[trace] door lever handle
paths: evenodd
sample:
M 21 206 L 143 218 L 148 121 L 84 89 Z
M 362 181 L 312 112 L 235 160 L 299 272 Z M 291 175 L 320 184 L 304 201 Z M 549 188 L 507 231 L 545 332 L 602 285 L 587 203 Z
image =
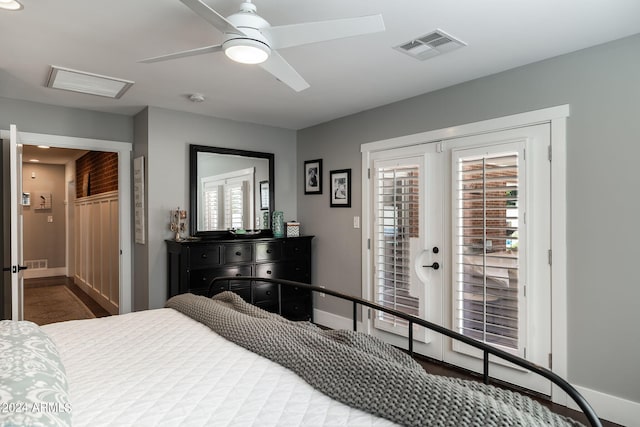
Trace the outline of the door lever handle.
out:
M 423 267 L 432 268 L 435 270 L 438 270 L 440 268 L 440 264 L 437 262 L 435 262 L 430 265 L 423 265 Z

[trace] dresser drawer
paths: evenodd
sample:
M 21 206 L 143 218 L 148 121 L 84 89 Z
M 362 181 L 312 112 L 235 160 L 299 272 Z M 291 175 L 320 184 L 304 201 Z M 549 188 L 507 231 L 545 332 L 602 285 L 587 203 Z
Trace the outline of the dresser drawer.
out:
M 275 261 L 281 259 L 283 254 L 283 244 L 279 241 L 274 242 L 256 243 L 256 262 L 267 261 Z
M 255 274 L 257 277 L 274 278 L 288 278 L 288 263 L 265 263 L 261 264 L 256 264 L 256 270 Z
M 277 306 L 278 296 L 278 285 L 271 283 L 267 283 L 255 282 L 253 289 L 253 301 L 255 304 L 262 303 L 275 303 Z
M 294 238 L 292 239 L 287 239 L 283 241 L 284 252 L 284 256 L 288 259 L 293 258 L 303 258 L 308 257 L 311 253 L 311 243 L 309 239 L 300 239 Z
M 233 266 L 213 269 L 193 270 L 190 275 L 190 290 L 193 294 L 193 289 L 208 289 L 211 282 L 215 277 L 232 276 L 251 276 L 251 265 L 241 265 L 239 266 Z M 227 290 L 229 285 L 235 284 L 233 280 L 230 281 L 216 282 L 216 294 L 223 290 Z
M 305 298 L 293 300 L 289 300 L 285 301 L 283 297 L 282 311 L 281 315 L 291 320 L 299 321 L 302 320 L 309 320 L 312 309 L 311 304 L 311 298 Z
M 190 268 L 192 269 L 215 266 L 220 264 L 220 249 L 219 245 L 201 245 L 197 246 L 189 247 L 189 258 Z
M 243 263 L 247 263 L 251 262 L 253 258 L 252 249 L 253 248 L 252 244 L 244 244 L 237 244 L 225 245 L 224 250 L 224 254 L 223 263 L 226 264 Z

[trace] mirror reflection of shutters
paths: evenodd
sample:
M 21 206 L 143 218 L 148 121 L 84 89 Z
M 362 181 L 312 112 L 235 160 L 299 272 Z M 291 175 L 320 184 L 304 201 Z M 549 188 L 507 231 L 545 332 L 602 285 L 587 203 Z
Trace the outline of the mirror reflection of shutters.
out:
M 410 295 L 411 264 L 410 240 L 419 237 L 420 190 L 419 185 L 419 165 L 404 165 L 374 168 L 374 205 L 376 219 L 374 233 L 375 287 L 375 299 L 378 304 L 414 315 L 419 315 L 419 298 Z M 381 312 L 376 312 L 377 320 L 392 326 L 408 326 L 406 321 Z
M 236 229 L 241 228 L 245 228 L 244 222 L 245 216 L 245 206 L 248 206 L 248 202 L 245 199 L 247 195 L 246 185 L 247 181 L 234 180 L 224 186 L 225 194 L 225 209 L 226 223 L 231 225 L 231 227 Z
M 523 340 L 519 333 L 519 300 L 523 295 L 519 286 L 519 279 L 521 270 L 518 231 L 521 226 L 521 207 L 519 201 L 522 197 L 519 173 L 520 151 L 506 152 L 503 147 L 484 147 L 484 154 L 474 155 L 460 151 L 453 154 L 456 180 L 454 184 L 457 209 L 455 213 L 457 224 L 454 240 L 455 250 L 454 291 L 455 323 L 459 332 L 487 343 L 517 350 Z
M 222 186 L 216 183 L 209 182 L 204 185 L 203 197 L 204 205 L 204 229 L 208 230 L 219 229 L 221 222 L 220 207 L 221 209 L 220 197 Z

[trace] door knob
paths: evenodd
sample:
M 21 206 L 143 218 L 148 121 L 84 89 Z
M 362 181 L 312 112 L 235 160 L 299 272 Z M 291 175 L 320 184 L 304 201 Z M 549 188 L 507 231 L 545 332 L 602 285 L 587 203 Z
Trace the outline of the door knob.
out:
M 432 268 L 435 270 L 438 270 L 440 268 L 440 264 L 437 262 L 435 262 L 430 265 L 423 265 L 423 267 Z

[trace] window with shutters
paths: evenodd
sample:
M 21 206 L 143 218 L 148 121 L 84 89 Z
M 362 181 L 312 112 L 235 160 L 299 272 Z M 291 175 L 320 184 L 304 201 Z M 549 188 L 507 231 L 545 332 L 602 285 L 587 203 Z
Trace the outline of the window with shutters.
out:
M 454 191 L 456 227 L 454 231 L 454 324 L 459 332 L 470 337 L 517 352 L 523 348 L 525 329 L 522 325 L 523 311 L 526 306 L 523 302 L 524 294 L 521 280 L 525 259 L 521 254 L 524 192 L 522 166 L 523 148 L 510 143 L 506 146 L 484 147 L 480 150 L 462 150 L 454 152 Z
M 374 199 L 376 223 L 374 239 L 375 275 L 375 297 L 378 304 L 414 315 L 420 315 L 419 297 L 413 295 L 410 288 L 411 276 L 411 259 L 412 241 L 419 237 L 420 229 L 420 193 L 419 189 L 420 169 L 418 164 L 379 166 L 374 169 Z M 378 311 L 375 319 L 390 326 L 406 327 L 408 322 Z
M 252 168 L 221 175 L 206 177 L 202 179 L 203 208 L 204 227 L 208 230 L 222 230 L 230 228 L 250 228 L 253 222 L 252 211 L 251 189 L 254 177 Z

